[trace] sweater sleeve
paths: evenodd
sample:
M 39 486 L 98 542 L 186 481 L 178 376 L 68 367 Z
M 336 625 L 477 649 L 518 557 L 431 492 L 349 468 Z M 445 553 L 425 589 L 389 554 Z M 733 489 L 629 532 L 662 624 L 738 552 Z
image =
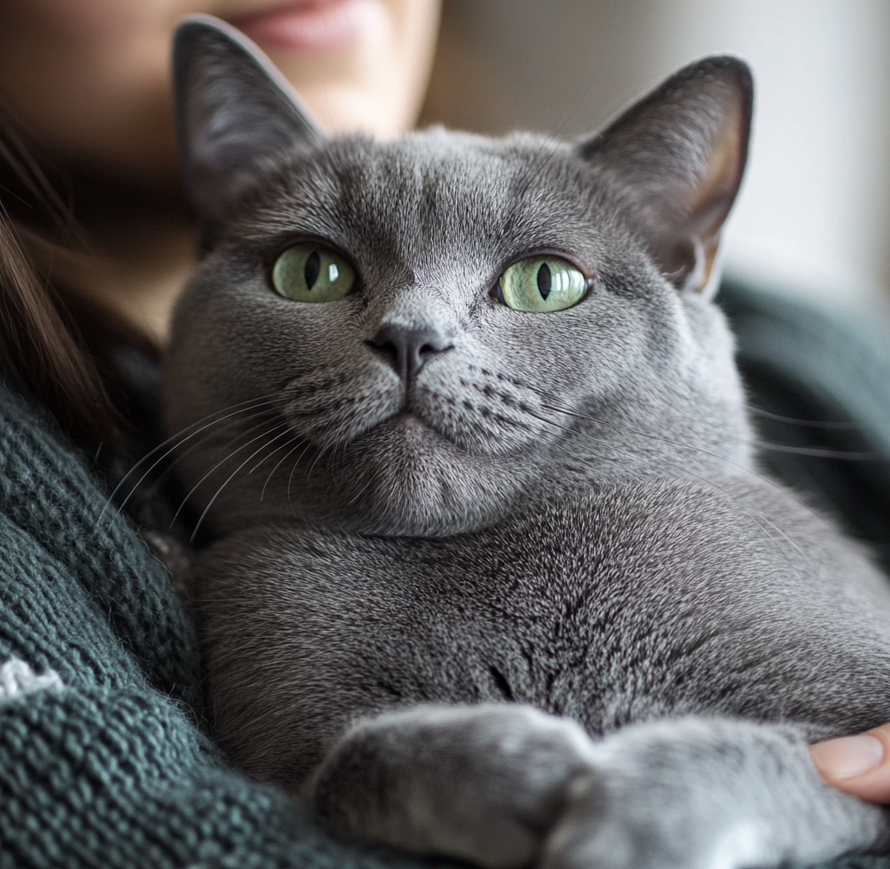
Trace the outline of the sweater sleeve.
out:
M 418 862 L 334 835 L 279 790 L 254 783 L 225 767 L 212 745 L 195 724 L 188 703 L 196 693 L 194 645 L 187 620 L 161 567 L 125 520 L 110 509 L 80 457 L 53 435 L 49 425 L 15 397 L 0 389 L 0 869 L 48 867 L 121 869 L 195 867 L 416 867 Z
M 172 703 L 162 703 L 154 692 L 135 689 L 49 687 L 0 702 L 0 865 L 6 869 L 104 867 L 108 869 L 164 869 L 176 867 L 366 867 L 370 869 L 411 865 L 408 860 L 335 838 L 298 809 L 283 793 L 251 783 L 218 765 L 201 737 Z

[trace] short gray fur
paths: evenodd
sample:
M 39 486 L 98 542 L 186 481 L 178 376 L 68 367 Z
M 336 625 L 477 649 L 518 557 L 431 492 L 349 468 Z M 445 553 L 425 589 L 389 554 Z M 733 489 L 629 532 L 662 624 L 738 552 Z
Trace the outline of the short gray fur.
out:
M 824 786 L 809 760 L 806 742 L 890 721 L 890 591 L 855 543 L 758 471 L 730 334 L 710 296 L 717 236 L 742 178 L 751 110 L 751 75 L 738 59 L 712 57 L 684 69 L 594 137 L 572 144 L 526 133 L 495 140 L 433 129 L 381 144 L 359 135 L 324 138 L 298 108 L 259 114 L 282 97 L 249 44 L 205 18 L 183 25 L 176 44 L 180 126 L 188 183 L 205 227 L 204 255 L 177 310 L 166 367 L 165 424 L 180 443 L 177 465 L 210 539 L 193 568 L 216 734 L 231 760 L 248 773 L 298 791 L 338 824 L 416 852 L 452 854 L 491 867 L 717 869 L 813 861 L 890 844 L 887 812 Z M 556 314 L 509 310 L 491 292 L 506 266 L 535 252 L 560 252 L 592 277 L 592 291 L 577 305 Z M 269 269 L 278 251 L 299 238 L 318 239 L 349 257 L 361 281 L 358 291 L 334 303 L 287 301 L 270 289 Z M 422 366 L 410 378 L 374 340 L 380 333 L 433 335 Z

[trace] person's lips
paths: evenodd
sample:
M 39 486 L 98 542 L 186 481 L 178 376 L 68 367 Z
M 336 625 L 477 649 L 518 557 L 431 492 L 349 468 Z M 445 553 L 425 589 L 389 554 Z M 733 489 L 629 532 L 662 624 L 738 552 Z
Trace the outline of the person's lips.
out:
M 241 16 L 230 18 L 229 22 L 265 50 L 303 52 L 332 50 L 352 44 L 376 24 L 381 11 L 377 0 L 293 0 Z

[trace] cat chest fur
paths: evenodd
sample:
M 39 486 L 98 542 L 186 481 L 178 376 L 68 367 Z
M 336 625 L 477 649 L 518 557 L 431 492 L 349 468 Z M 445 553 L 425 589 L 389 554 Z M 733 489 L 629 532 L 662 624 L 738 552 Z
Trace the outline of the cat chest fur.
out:
M 211 603 L 203 624 L 214 695 L 228 700 L 217 712 L 217 734 L 239 765 L 257 775 L 295 784 L 322 758 L 330 740 L 354 717 L 428 702 L 524 702 L 579 721 L 590 733 L 603 734 L 636 721 L 694 712 L 803 723 L 817 735 L 890 716 L 890 703 L 863 690 L 876 664 L 872 643 L 880 630 L 879 620 L 853 644 L 838 635 L 850 613 L 875 608 L 873 595 L 821 588 L 800 565 L 799 546 L 827 570 L 844 571 L 854 552 L 821 544 L 807 531 L 809 514 L 782 492 L 730 479 L 706 486 L 683 482 L 620 486 L 559 503 L 546 501 L 486 532 L 438 540 L 366 538 L 282 527 L 258 528 L 212 548 L 198 563 L 197 594 Z M 267 756 L 264 737 L 280 709 L 288 709 L 301 726 L 275 739 L 276 751 Z M 824 687 L 844 675 L 828 699 Z M 750 568 L 740 577 L 738 562 Z

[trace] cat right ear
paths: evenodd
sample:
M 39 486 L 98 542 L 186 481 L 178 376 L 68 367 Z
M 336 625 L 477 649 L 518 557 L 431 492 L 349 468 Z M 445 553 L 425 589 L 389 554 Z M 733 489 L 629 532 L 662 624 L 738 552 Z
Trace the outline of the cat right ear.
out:
M 263 158 L 296 144 L 312 142 L 324 138 L 324 133 L 305 108 L 289 83 L 259 48 L 236 29 L 211 15 L 193 15 L 182 20 L 175 33 L 173 48 L 173 71 L 178 143 L 186 188 L 192 202 L 202 220 L 213 222 L 224 217 L 233 191 L 235 177 Z
M 717 274 L 715 263 L 720 231 L 739 190 L 747 157 L 753 102 L 753 80 L 747 64 L 733 56 L 714 56 L 686 66 L 624 112 L 602 131 L 577 146 L 583 158 L 597 164 L 618 183 L 629 202 L 651 257 L 667 279 L 680 288 L 704 291 L 715 289 Z

